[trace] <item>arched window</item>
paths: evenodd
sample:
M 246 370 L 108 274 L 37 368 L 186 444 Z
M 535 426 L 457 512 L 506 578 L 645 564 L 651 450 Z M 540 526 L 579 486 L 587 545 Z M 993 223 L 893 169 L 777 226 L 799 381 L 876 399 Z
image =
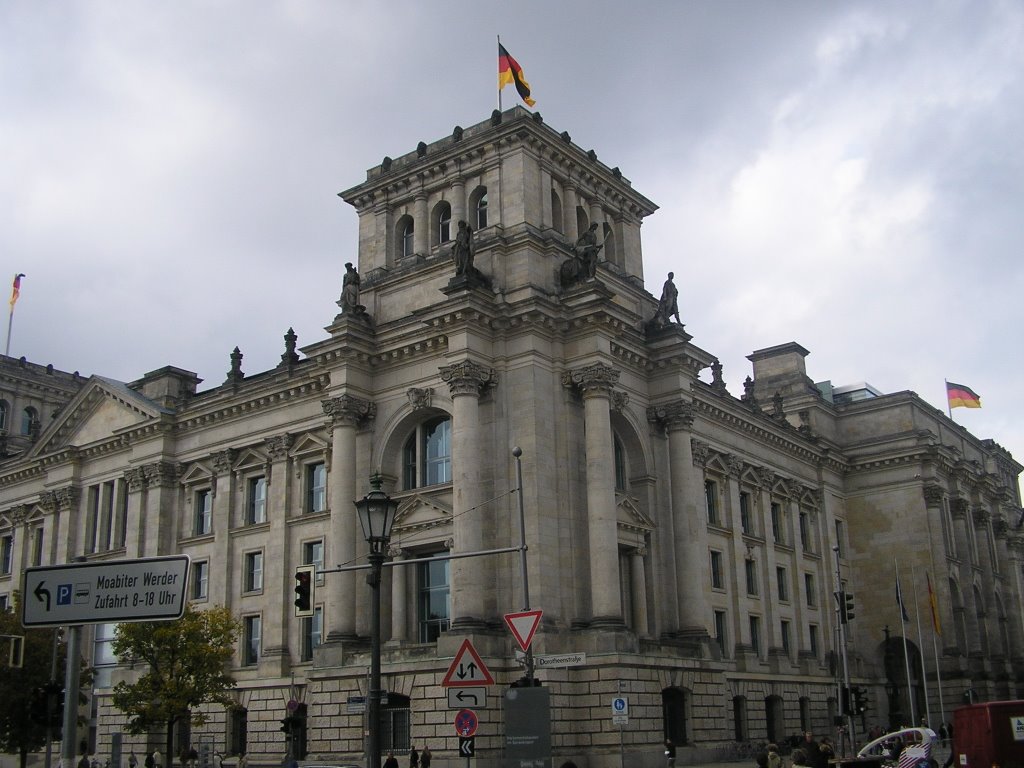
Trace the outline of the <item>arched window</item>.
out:
M 688 744 L 687 710 L 689 703 L 687 699 L 687 694 L 683 689 L 673 687 L 662 690 L 663 729 L 665 738 L 672 741 L 677 746 Z
M 779 744 L 785 737 L 785 732 L 783 699 L 777 695 L 772 695 L 765 698 L 765 707 L 767 730 L 767 742 Z
M 414 254 L 414 222 L 411 216 L 403 216 L 399 221 L 396 229 L 397 235 L 397 255 L 399 259 L 409 257 Z
M 737 741 L 746 741 L 748 737 L 747 700 L 744 696 L 734 696 L 732 701 L 733 705 L 733 716 L 734 738 Z
M 23 411 L 22 415 L 21 434 L 26 435 L 31 435 L 33 423 L 38 420 L 38 415 L 36 409 L 32 407 L 26 407 Z
M 555 189 L 551 189 L 551 201 L 552 223 L 553 228 L 560 233 L 564 232 L 564 224 L 562 218 L 563 214 L 562 209 L 562 204 L 559 196 Z
M 6 430 L 8 425 L 9 405 L 6 400 L 0 400 L 0 430 Z
M 445 201 L 436 206 L 434 219 L 435 223 L 434 242 L 437 246 L 451 240 L 451 205 Z
M 476 201 L 474 211 L 477 230 L 488 227 L 488 200 L 486 188 Z
M 618 436 L 614 436 L 614 447 L 615 491 L 624 492 L 628 490 L 627 473 L 625 450 L 621 441 Z
M 451 482 L 451 421 L 449 416 L 441 416 L 418 425 L 405 444 L 403 451 L 403 487 L 409 489 Z

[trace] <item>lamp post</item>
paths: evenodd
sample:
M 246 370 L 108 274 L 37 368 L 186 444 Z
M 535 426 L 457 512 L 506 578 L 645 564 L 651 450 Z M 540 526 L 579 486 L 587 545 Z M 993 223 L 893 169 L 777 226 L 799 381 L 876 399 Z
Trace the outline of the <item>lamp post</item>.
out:
M 372 643 L 368 709 L 369 734 L 367 754 L 369 768 L 380 768 L 380 712 L 382 691 L 381 686 L 381 650 L 380 595 L 382 566 L 389 541 L 398 504 L 381 490 L 382 480 L 379 474 L 375 474 L 370 481 L 373 490 L 361 500 L 354 502 L 365 539 L 369 545 L 368 559 L 371 567 L 367 580 L 372 589 L 371 608 L 371 639 Z

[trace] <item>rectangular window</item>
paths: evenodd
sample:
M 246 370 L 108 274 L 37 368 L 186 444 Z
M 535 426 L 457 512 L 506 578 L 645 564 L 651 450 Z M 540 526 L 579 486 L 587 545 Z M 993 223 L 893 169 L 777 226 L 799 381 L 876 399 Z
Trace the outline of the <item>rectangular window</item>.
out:
M 323 572 L 324 564 L 324 547 L 322 539 L 317 541 L 305 542 L 303 545 L 303 564 L 311 564 L 315 566 L 316 585 L 322 585 L 324 582 L 324 576 Z
M 241 755 L 247 753 L 247 709 L 240 707 L 235 707 L 230 710 L 230 744 L 229 749 L 231 754 Z
M 435 642 L 440 634 L 449 628 L 451 611 L 449 571 L 449 560 L 420 563 L 419 571 L 419 641 L 423 643 Z
M 756 616 L 749 616 L 749 626 L 750 630 L 751 646 L 756 655 L 761 656 L 761 641 L 760 618 Z
M 728 656 L 726 649 L 727 643 L 727 620 L 725 611 L 714 610 L 715 639 L 719 646 L 722 656 L 727 658 Z
M 835 520 L 836 545 L 838 548 L 838 556 L 845 558 L 846 554 L 846 544 L 845 540 L 846 536 L 845 525 L 844 521 L 840 520 Z
M 194 519 L 193 535 L 199 536 L 210 534 L 212 530 L 212 489 L 203 489 L 195 492 L 194 503 L 195 510 Z
M 756 569 L 756 561 L 752 559 L 746 559 L 745 565 L 746 589 L 748 596 L 758 596 L 758 585 Z
M 707 515 L 708 524 L 718 525 L 719 521 L 718 506 L 718 487 L 716 482 L 711 480 L 705 480 L 705 491 Z
M 41 565 L 44 551 L 44 529 L 41 525 L 33 529 L 32 541 L 31 565 L 36 566 Z
M 246 522 L 249 524 L 258 524 L 266 521 L 266 502 L 267 486 L 265 477 L 261 476 L 248 479 L 247 518 Z
M 809 649 L 812 656 L 818 659 L 819 653 L 819 649 L 818 626 L 811 624 L 813 625 L 809 625 Z
M 5 594 L 0 595 L 0 612 L 9 610 L 11 608 L 11 604 L 9 595 Z
M 799 530 L 802 549 L 806 552 L 812 552 L 812 545 L 809 521 L 809 514 L 802 511 L 799 515 Z
M 313 651 L 321 644 L 322 640 L 323 619 L 321 607 L 315 607 L 313 616 L 302 618 L 302 661 L 311 661 L 313 657 Z
M 785 544 L 782 508 L 780 504 L 776 502 L 772 502 L 770 506 L 771 521 L 773 538 L 774 543 Z
M 791 655 L 791 631 L 790 622 L 786 620 L 782 620 L 780 623 L 780 633 L 782 648 L 787 657 Z
M 208 596 L 209 563 L 205 561 L 198 561 L 192 563 L 192 600 L 205 600 Z
M 93 683 L 96 688 L 109 688 L 112 684 L 112 671 L 118 660 L 112 649 L 116 627 L 115 623 L 94 624 L 94 635 L 93 660 L 94 676 Z
M 724 589 L 724 585 L 722 563 L 722 553 L 717 551 L 712 550 L 710 553 L 710 560 L 711 582 L 712 587 L 718 589 Z
M 8 575 L 12 573 L 13 565 L 13 546 L 14 542 L 13 535 L 8 534 L 0 538 L 0 574 Z
M 788 574 L 785 567 L 776 567 L 777 580 L 778 598 L 781 602 L 789 602 L 788 585 Z
M 808 607 L 816 607 L 816 600 L 815 579 L 813 574 L 805 573 L 804 576 L 804 582 L 806 597 L 806 603 Z
M 754 535 L 752 512 L 751 495 L 747 492 L 739 492 L 741 529 L 744 534 Z
M 258 616 L 246 616 L 243 622 L 243 666 L 252 666 L 257 664 L 260 656 L 261 640 L 261 618 Z
M 262 551 L 245 553 L 245 592 L 251 592 L 263 590 L 263 555 Z
M 326 490 L 326 470 L 324 462 L 306 466 L 306 513 L 313 513 L 323 512 L 327 509 Z

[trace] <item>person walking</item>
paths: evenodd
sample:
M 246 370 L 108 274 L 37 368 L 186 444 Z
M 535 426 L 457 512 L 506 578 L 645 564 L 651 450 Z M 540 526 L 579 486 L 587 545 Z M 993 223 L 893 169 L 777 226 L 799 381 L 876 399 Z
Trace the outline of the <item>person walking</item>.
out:
M 410 751 L 409 758 L 409 762 L 410 768 L 419 768 L 419 754 L 416 749 L 415 744 L 413 744 Z
M 668 768 L 674 768 L 676 759 L 676 747 L 671 739 L 665 739 L 664 744 L 664 754 L 666 758 L 666 763 Z
M 420 754 L 420 768 L 430 768 L 432 758 L 432 754 L 429 749 L 429 746 L 425 743 L 422 751 Z
M 768 768 L 783 768 L 783 761 L 779 753 L 779 749 L 777 745 L 771 742 L 767 747 L 768 764 Z
M 394 757 L 393 753 L 389 752 L 387 758 L 383 764 L 383 768 L 399 768 L 398 760 Z

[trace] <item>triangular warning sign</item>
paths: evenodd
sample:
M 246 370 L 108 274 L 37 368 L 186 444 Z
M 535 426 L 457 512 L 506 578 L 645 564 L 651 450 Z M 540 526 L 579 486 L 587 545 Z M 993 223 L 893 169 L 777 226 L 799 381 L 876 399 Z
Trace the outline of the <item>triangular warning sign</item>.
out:
M 543 611 L 539 609 L 515 613 L 505 614 L 504 619 L 520 647 L 524 652 L 528 650 L 539 624 Z
M 469 639 L 465 638 L 442 681 L 442 687 L 465 687 L 494 685 L 494 679 Z

